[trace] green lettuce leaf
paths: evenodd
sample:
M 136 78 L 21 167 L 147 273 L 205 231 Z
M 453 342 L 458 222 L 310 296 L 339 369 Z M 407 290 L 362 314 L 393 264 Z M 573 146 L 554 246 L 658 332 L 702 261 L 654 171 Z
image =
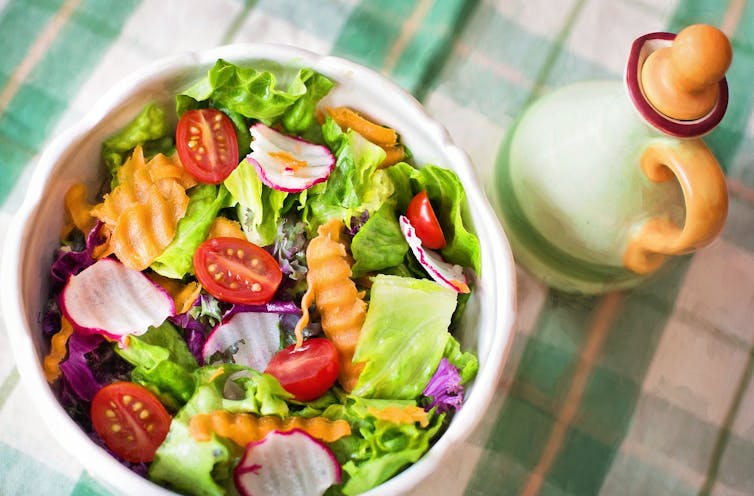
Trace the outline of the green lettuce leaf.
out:
M 359 277 L 369 272 L 395 267 L 401 264 L 409 249 L 408 245 L 401 231 L 394 208 L 391 204 L 385 203 L 373 214 L 369 218 L 353 238 L 351 245 L 351 251 L 354 262 L 352 272 L 354 277 Z
M 346 480 L 341 492 L 348 496 L 362 493 L 389 479 L 404 467 L 417 461 L 428 449 L 432 440 L 436 436 L 443 424 L 444 416 L 430 413 L 430 424 L 423 429 L 414 423 L 399 424 L 377 419 L 368 413 L 370 407 L 381 409 L 388 407 L 403 408 L 407 406 L 417 406 L 415 401 L 383 400 L 373 400 L 349 396 L 347 403 L 329 406 L 322 415 L 332 420 L 343 419 L 351 423 L 353 435 L 342 438 L 330 446 L 343 467 Z
M 385 169 L 395 186 L 396 211 L 405 212 L 409 202 L 416 193 L 425 189 L 445 235 L 447 245 L 440 251 L 445 260 L 451 263 L 473 268 L 478 275 L 481 269 L 481 252 L 478 237 L 469 230 L 471 225 L 465 191 L 456 174 L 450 170 L 431 165 L 416 169 L 405 163 L 400 163 Z
M 241 115 L 248 119 L 259 120 L 269 125 L 280 119 L 289 132 L 298 133 L 310 127 L 314 122 L 314 109 L 318 101 L 330 91 L 334 83 L 324 76 L 308 68 L 298 69 L 284 89 L 279 87 L 277 74 L 286 77 L 293 70 L 276 67 L 275 72 L 258 70 L 250 67 L 241 67 L 220 59 L 208 72 L 207 76 L 176 97 L 176 108 L 178 115 L 207 101 L 210 106 Z
M 464 385 L 476 376 L 479 368 L 479 363 L 476 355 L 470 352 L 462 352 L 460 344 L 455 337 L 451 335 L 446 347 L 443 355 L 451 364 L 457 368 L 461 377 L 461 384 Z
M 145 334 L 138 336 L 130 336 L 126 347 L 122 348 L 118 345 L 114 345 L 115 352 L 128 362 L 135 366 L 132 372 L 132 381 L 143 385 L 155 393 L 168 408 L 174 411 L 187 402 L 193 393 L 194 385 L 192 374 L 198 367 L 196 360 L 189 350 L 184 340 L 173 325 L 166 321 L 158 327 L 152 327 Z
M 373 279 L 370 295 L 370 303 L 353 360 L 366 363 L 352 394 L 371 398 L 394 399 L 414 399 L 420 396 L 439 364 L 450 336 L 448 329 L 456 304 L 456 292 L 427 279 L 416 279 L 380 274 Z
M 123 164 L 136 146 L 141 145 L 146 159 L 159 153 L 171 154 L 173 147 L 173 139 L 171 126 L 163 109 L 154 104 L 147 104 L 137 117 L 117 133 L 105 140 L 102 146 L 102 156 L 108 170 L 115 181 L 117 168 Z
M 241 448 L 214 435 L 210 441 L 198 442 L 191 437 L 189 430 L 190 418 L 197 414 L 223 409 L 234 413 L 247 412 L 263 415 L 287 416 L 288 410 L 285 400 L 290 396 L 271 375 L 261 374 L 247 367 L 225 364 L 218 366 L 208 366 L 197 370 L 194 374 L 196 389 L 191 398 L 172 420 L 168 436 L 158 449 L 149 470 L 149 476 L 151 480 L 187 494 L 198 495 L 224 495 L 226 486 L 232 486 L 232 469 L 236 458 L 240 456 Z
M 378 167 L 384 159 L 385 153 L 383 149 L 367 140 L 352 130 L 345 132 L 328 116 L 322 128 L 324 140 L 336 156 L 336 166 L 326 182 L 318 184 L 301 194 L 301 202 L 304 206 L 303 218 L 307 225 L 310 233 L 315 232 L 318 226 L 333 218 L 338 218 L 350 226 L 351 219 L 366 211 L 376 211 L 393 193 L 393 184 L 386 172 Z
M 259 246 L 266 246 L 272 244 L 276 238 L 278 222 L 285 209 L 288 193 L 265 187 L 261 181 L 254 166 L 244 159 L 223 183 L 237 203 L 238 215 L 242 227 L 248 239 Z
M 212 224 L 220 210 L 231 205 L 231 197 L 226 187 L 204 184 L 200 184 L 189 190 L 189 202 L 185 216 L 178 222 L 176 236 L 163 252 L 152 264 L 151 268 L 156 272 L 164 276 L 176 279 L 182 279 L 185 275 L 193 272 L 193 255 L 197 247 L 206 239 Z

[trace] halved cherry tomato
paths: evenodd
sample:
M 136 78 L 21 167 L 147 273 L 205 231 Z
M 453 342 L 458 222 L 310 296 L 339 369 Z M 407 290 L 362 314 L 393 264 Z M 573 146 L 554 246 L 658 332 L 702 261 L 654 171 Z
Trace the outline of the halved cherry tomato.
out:
M 300 348 L 295 349 L 295 343 L 277 352 L 270 361 L 265 372 L 277 378 L 285 390 L 294 395 L 295 399 L 299 401 L 308 401 L 318 398 L 333 386 L 339 374 L 339 366 L 337 352 L 331 341 L 325 338 L 312 338 L 305 341 Z
M 262 304 L 271 300 L 282 280 L 282 273 L 279 265 L 275 258 L 262 248 L 246 240 L 232 237 L 218 237 L 206 240 L 196 250 L 193 259 L 195 275 L 202 286 L 212 295 L 222 301 L 241 304 Z
M 223 181 L 238 166 L 238 148 L 236 134 L 231 120 L 221 111 L 211 108 L 190 110 L 184 113 L 178 121 L 176 132 L 176 147 L 180 160 L 187 171 L 197 180 L 204 183 L 217 184 Z
M 117 382 L 106 386 L 99 390 L 93 399 L 90 414 L 94 430 L 113 453 L 127 461 L 137 463 L 152 461 L 156 451 L 167 435 L 170 427 L 171 417 L 159 400 L 145 387 L 129 382 Z
M 425 247 L 431 249 L 442 249 L 446 244 L 444 234 L 425 191 L 420 191 L 410 202 L 407 209 L 406 215 L 415 230 L 417 235 Z

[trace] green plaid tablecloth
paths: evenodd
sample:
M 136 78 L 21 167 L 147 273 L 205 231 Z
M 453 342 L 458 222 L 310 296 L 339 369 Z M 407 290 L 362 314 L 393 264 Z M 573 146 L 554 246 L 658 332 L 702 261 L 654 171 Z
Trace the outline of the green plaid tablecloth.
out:
M 0 238 L 6 235 L 9 218 L 20 203 L 37 155 L 49 139 L 83 115 L 105 90 L 132 71 L 162 56 L 234 42 L 263 41 L 285 43 L 343 56 L 380 70 L 414 93 L 472 157 L 483 181 L 491 176 L 500 144 L 517 116 L 538 95 L 578 79 L 620 78 L 631 41 L 641 34 L 703 22 L 720 26 L 732 39 L 735 57 L 729 73 L 730 105 L 722 125 L 705 139 L 727 171 L 731 209 L 723 235 L 708 247 L 665 268 L 652 280 L 632 291 L 587 298 L 557 293 L 520 271 L 517 333 L 502 382 L 484 421 L 445 468 L 416 494 L 516 494 L 621 495 L 754 494 L 754 116 L 754 0 L 248 0 L 66 0 L 0 0 Z M 0 495 L 109 494 L 53 440 L 22 388 L 4 330 L 0 334 Z

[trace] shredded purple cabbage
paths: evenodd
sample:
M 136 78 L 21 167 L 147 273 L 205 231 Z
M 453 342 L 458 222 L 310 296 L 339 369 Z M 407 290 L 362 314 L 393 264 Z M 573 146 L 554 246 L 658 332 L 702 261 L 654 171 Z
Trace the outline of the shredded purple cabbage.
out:
M 68 358 L 60 364 L 60 369 L 67 383 L 71 390 L 79 399 L 90 402 L 96 393 L 103 385 L 98 382 L 89 366 L 85 355 L 95 350 L 104 340 L 102 336 L 94 334 L 90 335 L 85 335 L 74 331 L 68 342 Z
M 55 259 L 50 268 L 50 274 L 52 285 L 51 289 L 53 293 L 59 292 L 65 284 L 69 277 L 77 274 L 92 264 L 96 261 L 93 256 L 94 249 L 105 241 L 105 239 L 101 232 L 104 225 L 100 220 L 87 236 L 85 249 L 78 251 L 74 251 L 67 248 L 62 248 L 57 251 Z
M 286 301 L 279 300 L 275 301 L 272 301 L 265 304 L 257 305 L 252 305 L 234 304 L 223 316 L 223 320 L 226 320 L 237 313 L 246 312 L 271 313 L 301 315 L 301 310 L 293 301 Z
M 431 403 L 424 409 L 428 411 L 437 406 L 437 413 L 444 413 L 453 409 L 458 410 L 462 407 L 464 389 L 461 383 L 461 377 L 457 368 L 450 363 L 446 357 L 442 359 L 435 373 L 423 391 L 423 395 L 432 399 Z

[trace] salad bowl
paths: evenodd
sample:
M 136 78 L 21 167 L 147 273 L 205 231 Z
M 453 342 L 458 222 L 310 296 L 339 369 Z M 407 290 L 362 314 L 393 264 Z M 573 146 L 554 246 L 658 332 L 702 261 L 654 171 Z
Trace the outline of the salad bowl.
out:
M 69 417 L 46 380 L 42 362 L 50 347 L 42 332 L 42 320 L 49 288 L 48 273 L 63 224 L 63 198 L 69 187 L 82 182 L 93 192 L 101 184 L 100 149 L 102 142 L 133 119 L 147 103 L 172 101 L 176 93 L 203 77 L 219 58 L 238 64 L 295 68 L 308 67 L 332 79 L 336 85 L 320 104 L 331 106 L 350 106 L 396 129 L 418 164 L 432 164 L 454 171 L 465 188 L 473 229 L 481 245 L 481 271 L 474 282 L 474 289 L 456 336 L 463 350 L 472 351 L 479 359 L 479 371 L 467 389 L 464 404 L 454 416 L 447 429 L 418 461 L 367 494 L 403 494 L 416 491 L 422 481 L 437 472 L 479 423 L 495 393 L 512 338 L 515 315 L 515 268 L 508 242 L 483 193 L 467 154 L 454 144 L 446 129 L 432 119 L 411 95 L 378 73 L 352 62 L 283 45 L 242 44 L 183 54 L 159 61 L 129 76 L 106 94 L 81 121 L 53 140 L 41 155 L 24 200 L 8 232 L 2 263 L 2 280 L 7 290 L 3 299 L 3 312 L 21 379 L 57 441 L 75 457 L 87 471 L 109 488 L 129 494 L 169 494 L 168 490 L 132 472 L 101 447 Z

